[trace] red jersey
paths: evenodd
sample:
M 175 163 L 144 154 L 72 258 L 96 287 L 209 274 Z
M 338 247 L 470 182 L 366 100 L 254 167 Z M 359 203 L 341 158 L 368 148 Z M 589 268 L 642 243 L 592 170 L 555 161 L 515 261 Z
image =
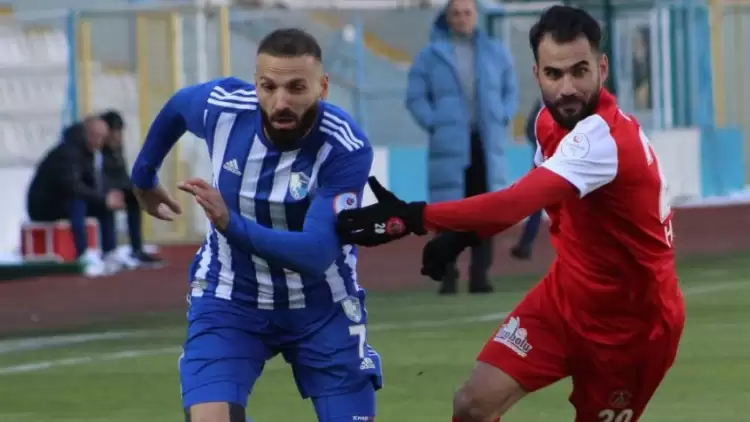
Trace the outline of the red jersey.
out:
M 561 176 L 577 188 L 579 196 L 545 208 L 551 220 L 551 236 L 557 255 L 550 272 L 543 282 L 549 290 L 549 295 L 572 327 L 582 335 L 595 341 L 616 344 L 627 341 L 652 326 L 655 320 L 675 315 L 682 303 L 674 267 L 672 216 L 667 194 L 667 184 L 648 139 L 635 119 L 619 110 L 613 96 L 603 89 L 596 113 L 579 122 L 570 132 L 556 123 L 547 109 L 541 109 L 536 121 L 537 149 L 534 163 Z

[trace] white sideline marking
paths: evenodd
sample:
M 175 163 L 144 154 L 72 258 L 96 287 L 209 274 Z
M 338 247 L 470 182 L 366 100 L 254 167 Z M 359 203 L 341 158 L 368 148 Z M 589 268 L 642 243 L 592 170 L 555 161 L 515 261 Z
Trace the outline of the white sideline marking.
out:
M 104 354 L 54 360 L 33 362 L 5 367 L 0 367 L 0 376 L 17 373 L 32 372 L 64 366 L 74 366 L 86 364 L 169 353 L 179 353 L 182 349 L 178 347 L 163 347 L 148 349 L 136 349 Z M 16 349 L 12 349 L 12 345 L 5 342 L 0 342 L 0 354 L 29 349 L 18 349 L 18 347 L 34 347 L 33 351 L 62 345 L 86 343 L 95 341 L 154 335 L 159 332 L 163 333 L 167 330 L 141 330 L 137 331 L 127 331 L 82 335 L 67 335 L 6 341 L 15 343 Z M 507 316 L 508 312 L 500 312 L 475 316 L 440 320 L 414 320 L 403 323 L 392 323 L 372 324 L 367 328 L 371 331 L 386 331 L 451 326 L 481 322 L 491 322 L 498 321 Z M 683 296 L 698 296 L 710 293 L 750 288 L 750 282 L 744 281 L 733 281 L 683 288 Z
M 16 365 L 0 368 L 0 375 L 5 375 L 26 372 L 32 372 L 64 366 L 75 366 L 89 363 L 109 361 L 167 353 L 180 353 L 180 347 L 170 347 L 168 348 L 145 349 L 139 350 L 127 350 L 119 352 L 105 354 L 55 360 L 41 361 Z
M 14 352 L 31 351 L 71 345 L 110 340 L 118 340 L 135 337 L 149 337 L 156 336 L 167 330 L 147 329 L 145 330 L 121 331 L 115 331 L 85 334 L 76 334 L 56 335 L 45 337 L 27 338 L 6 340 L 0 341 L 0 355 Z

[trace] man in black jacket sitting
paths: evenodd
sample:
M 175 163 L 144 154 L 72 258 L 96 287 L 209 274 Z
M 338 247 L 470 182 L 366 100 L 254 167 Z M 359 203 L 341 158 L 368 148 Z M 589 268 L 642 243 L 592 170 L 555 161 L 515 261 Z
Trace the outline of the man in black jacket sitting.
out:
M 39 165 L 29 187 L 27 199 L 27 212 L 31 220 L 37 222 L 52 222 L 60 220 L 69 220 L 78 257 L 84 265 L 87 273 L 94 276 L 116 271 L 122 266 L 115 252 L 116 242 L 114 211 L 125 208 L 124 195 L 120 191 L 107 189 L 101 172 L 97 170 L 96 158 L 109 131 L 106 123 L 100 117 L 88 117 L 81 122 L 71 125 L 63 131 L 61 142 L 48 152 Z M 98 218 L 103 260 L 95 254 L 89 253 L 85 220 L 88 215 Z
M 132 256 L 138 265 L 144 264 L 151 265 L 162 263 L 160 259 L 143 251 L 142 234 L 142 214 L 130 181 L 128 167 L 125 160 L 123 150 L 123 140 L 124 120 L 118 111 L 111 110 L 104 113 L 99 117 L 107 123 L 109 131 L 102 148 L 102 165 L 106 185 L 110 189 L 118 190 L 123 193 L 127 217 L 128 232 L 131 244 Z

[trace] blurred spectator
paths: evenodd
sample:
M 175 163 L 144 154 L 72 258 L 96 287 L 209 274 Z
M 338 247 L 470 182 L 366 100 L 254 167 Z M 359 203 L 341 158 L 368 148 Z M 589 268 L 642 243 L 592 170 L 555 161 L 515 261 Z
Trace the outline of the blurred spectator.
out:
M 54 222 L 60 220 L 69 220 L 78 258 L 84 266 L 87 274 L 95 276 L 118 271 L 123 265 L 115 252 L 116 246 L 115 224 L 113 211 L 122 209 L 125 205 L 123 192 L 116 190 L 106 190 L 101 172 L 96 169 L 95 158 L 100 152 L 108 132 L 108 125 L 100 117 L 87 117 L 83 122 L 74 124 L 63 130 L 62 141 L 47 154 L 39 165 L 30 185 L 27 198 L 27 213 L 33 222 Z M 87 233 L 85 227 L 86 216 L 96 217 L 99 224 L 102 255 L 100 256 L 88 250 Z
M 517 110 L 518 89 L 510 54 L 504 46 L 492 40 L 477 27 L 477 6 L 474 0 L 452 0 L 436 18 L 428 45 L 417 55 L 409 72 L 406 105 L 415 120 L 429 135 L 429 153 L 428 172 L 430 201 L 454 200 L 499 189 L 506 185 L 506 170 L 504 162 L 504 150 L 510 139 L 508 125 Z M 479 246 L 472 248 L 469 281 L 469 292 L 480 293 L 492 291 L 488 276 L 492 256 L 491 239 Z M 442 283 L 441 294 L 455 294 L 458 271 L 454 268 Z
M 542 215 L 542 209 L 528 218 L 525 224 L 523 232 L 518 244 L 511 249 L 511 255 L 516 258 L 521 259 L 530 259 L 532 252 L 532 248 L 540 227 Z M 526 137 L 532 148 L 533 154 L 535 154 L 538 146 L 536 136 L 536 119 L 542 107 L 541 99 L 536 101 L 527 118 L 526 127 Z
M 102 167 L 105 187 L 109 190 L 115 190 L 123 193 L 127 218 L 128 231 L 131 249 L 130 257 L 124 257 L 126 265 L 131 268 L 142 265 L 152 265 L 161 263 L 160 259 L 144 252 L 142 238 L 142 213 L 133 191 L 129 176 L 128 167 L 125 161 L 123 150 L 123 140 L 124 120 L 118 111 L 110 110 L 100 116 L 108 125 L 109 131 L 102 148 Z

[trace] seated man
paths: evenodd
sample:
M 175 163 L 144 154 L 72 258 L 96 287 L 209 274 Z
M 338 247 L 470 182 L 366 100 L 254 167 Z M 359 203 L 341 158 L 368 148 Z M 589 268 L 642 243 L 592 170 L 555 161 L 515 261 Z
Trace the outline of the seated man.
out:
M 39 165 L 29 187 L 27 198 L 27 213 L 33 222 L 52 222 L 60 220 L 69 220 L 78 258 L 84 264 L 86 275 L 97 276 L 115 272 L 121 268 L 122 263 L 115 253 L 116 241 L 113 211 L 121 209 L 125 206 L 122 192 L 115 190 L 107 191 L 104 187 L 100 175 L 95 166 L 95 156 L 101 149 L 108 132 L 107 124 L 99 117 L 88 117 L 83 122 L 74 124 L 64 130 L 61 142 L 48 152 Z M 99 223 L 102 257 L 88 251 L 87 232 L 85 228 L 85 220 L 87 216 L 97 217 Z
M 109 131 L 102 148 L 102 168 L 105 186 L 110 189 L 119 191 L 123 193 L 127 218 L 128 233 L 131 247 L 131 254 L 125 265 L 132 267 L 147 265 L 157 265 L 162 263 L 160 258 L 147 254 L 143 249 L 141 225 L 141 210 L 134 194 L 123 152 L 123 137 L 124 121 L 121 115 L 116 111 L 110 110 L 100 116 L 108 125 Z

